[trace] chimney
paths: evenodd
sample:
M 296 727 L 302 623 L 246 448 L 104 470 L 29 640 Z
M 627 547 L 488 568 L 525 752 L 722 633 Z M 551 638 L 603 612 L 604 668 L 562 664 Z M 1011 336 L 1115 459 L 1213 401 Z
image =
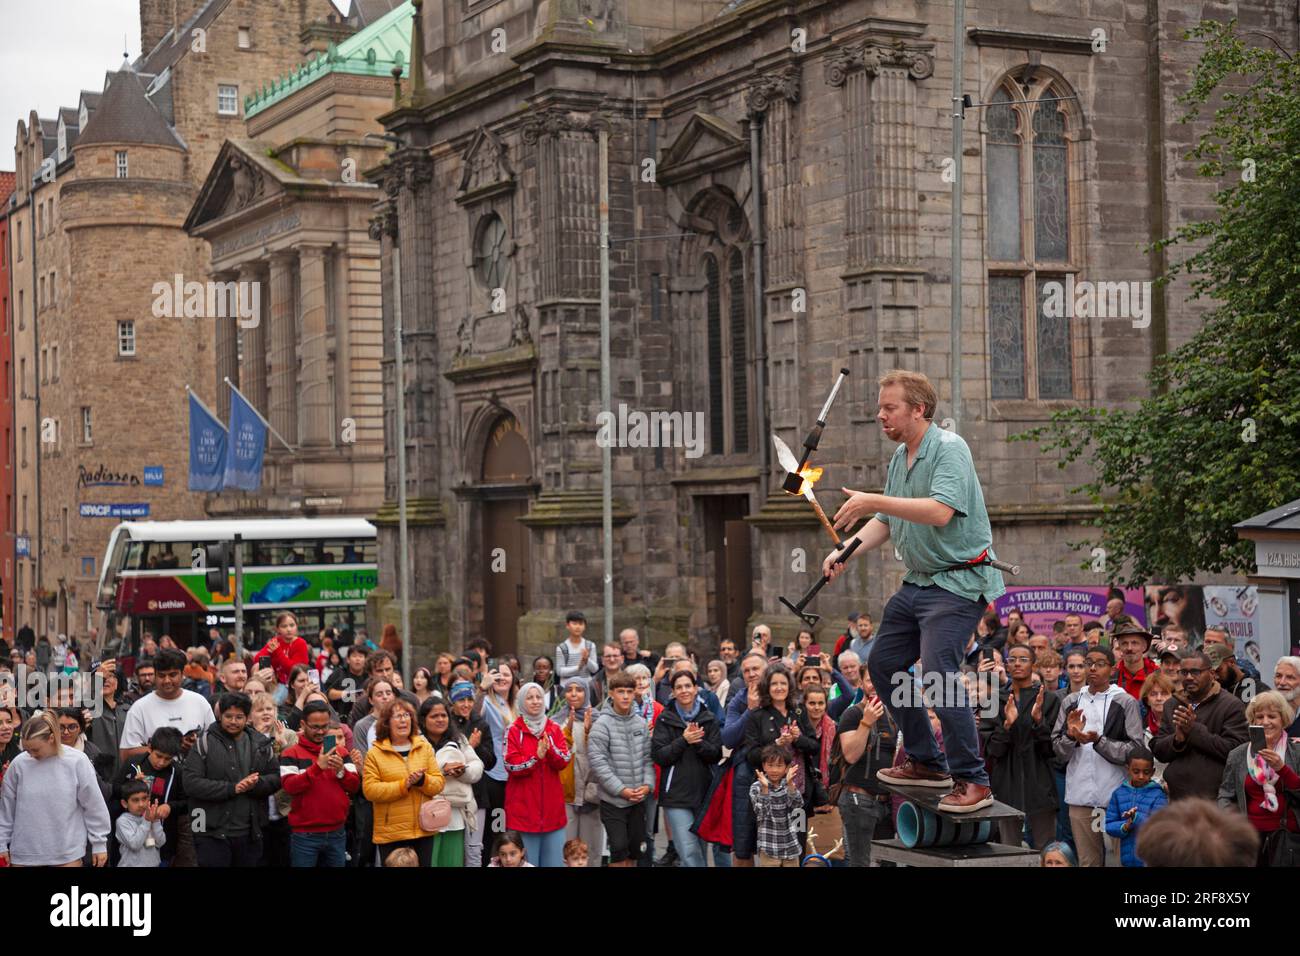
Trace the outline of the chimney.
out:
M 331 43 L 340 43 L 356 32 L 354 27 L 332 12 L 325 20 L 314 20 L 300 30 L 301 55 L 307 57 L 314 53 L 325 53 Z
M 141 42 L 143 53 L 146 57 L 167 32 L 172 29 L 174 13 L 174 0 L 140 0 L 139 7 L 140 12 Z

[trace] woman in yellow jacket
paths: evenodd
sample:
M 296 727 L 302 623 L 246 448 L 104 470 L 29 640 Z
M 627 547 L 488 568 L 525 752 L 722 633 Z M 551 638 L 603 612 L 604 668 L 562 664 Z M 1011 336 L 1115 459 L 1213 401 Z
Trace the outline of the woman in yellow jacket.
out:
M 437 763 L 434 749 L 418 731 L 416 710 L 409 702 L 397 697 L 386 707 L 375 724 L 376 743 L 367 752 L 364 766 L 363 793 L 373 805 L 373 839 L 381 862 L 396 848 L 407 847 L 415 851 L 422 867 L 430 867 L 434 834 L 424 831 L 419 825 L 419 810 L 424 801 L 441 793 L 445 782 Z

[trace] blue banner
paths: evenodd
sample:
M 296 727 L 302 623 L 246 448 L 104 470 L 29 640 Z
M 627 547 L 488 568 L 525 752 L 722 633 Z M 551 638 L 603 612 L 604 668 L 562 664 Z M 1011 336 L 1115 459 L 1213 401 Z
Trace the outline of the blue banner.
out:
M 150 517 L 150 507 L 149 503 L 105 504 L 98 504 L 82 503 L 79 507 L 80 518 L 102 518 L 133 519 Z
M 260 490 L 262 467 L 267 435 L 267 426 L 255 409 L 246 401 L 240 393 L 231 389 L 230 437 L 226 452 L 224 480 L 225 487 L 253 491 Z
M 220 422 L 197 398 L 194 394 L 190 392 L 190 455 L 188 488 L 192 491 L 222 491 L 223 469 L 228 443 L 226 429 Z
M 164 466 L 145 466 L 143 470 L 144 478 L 144 484 L 147 486 L 162 486 L 164 483 Z

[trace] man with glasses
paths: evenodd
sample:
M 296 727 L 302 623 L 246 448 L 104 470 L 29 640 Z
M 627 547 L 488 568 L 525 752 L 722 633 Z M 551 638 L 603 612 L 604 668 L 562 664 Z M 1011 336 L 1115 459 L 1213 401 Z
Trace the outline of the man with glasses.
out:
M 1151 749 L 1157 759 L 1168 764 L 1163 775 L 1171 802 L 1192 796 L 1216 800 L 1229 752 L 1248 740 L 1249 732 L 1243 703 L 1222 688 L 1215 676 L 1212 662 L 1203 650 L 1187 650 L 1179 656 L 1179 672 L 1182 679 L 1184 699 L 1173 697 L 1166 703 L 1160 731 L 1151 741 Z
M 1118 840 L 1106 836 L 1104 828 L 1105 811 L 1113 792 L 1126 778 L 1126 763 L 1130 750 L 1142 743 L 1144 735 L 1138 700 L 1110 681 L 1116 660 L 1108 647 L 1095 647 L 1086 652 L 1087 682 L 1083 689 L 1065 698 L 1056 719 L 1052 736 L 1055 753 L 1066 765 L 1065 801 L 1069 808 L 1069 821 L 1081 867 L 1100 867 L 1109 856 L 1114 866 L 1119 862 Z
M 358 769 L 346 753 L 342 729 L 330 734 L 331 708 L 324 701 L 313 701 L 305 705 L 297 744 L 283 751 L 279 757 L 280 775 L 283 789 L 292 796 L 292 808 L 288 816 L 291 830 L 290 857 L 292 867 L 324 867 L 343 868 L 346 864 L 346 822 L 352 796 L 358 792 L 361 783 Z M 329 747 L 325 746 L 327 736 L 331 738 Z
M 625 654 L 617 645 L 607 644 L 602 648 L 601 659 L 602 670 L 591 680 L 589 690 L 591 706 L 599 710 L 603 710 L 609 697 L 608 681 L 624 668 Z

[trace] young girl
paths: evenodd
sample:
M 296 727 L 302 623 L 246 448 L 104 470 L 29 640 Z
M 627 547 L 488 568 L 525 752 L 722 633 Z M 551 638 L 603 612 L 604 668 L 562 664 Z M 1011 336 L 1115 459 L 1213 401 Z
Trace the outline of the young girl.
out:
M 493 844 L 491 861 L 489 867 L 515 868 L 524 867 L 534 867 L 533 863 L 527 861 L 527 855 L 522 836 L 516 831 L 508 830 L 497 837 Z

